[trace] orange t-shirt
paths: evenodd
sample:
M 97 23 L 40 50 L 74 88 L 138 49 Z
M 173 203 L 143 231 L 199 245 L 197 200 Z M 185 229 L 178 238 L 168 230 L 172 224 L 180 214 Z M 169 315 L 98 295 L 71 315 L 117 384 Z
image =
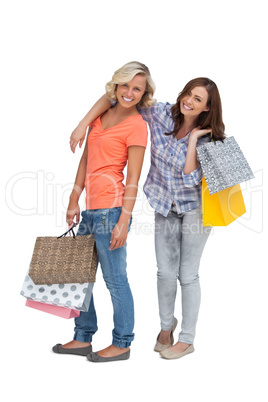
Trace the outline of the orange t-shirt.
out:
M 93 209 L 110 208 L 122 206 L 125 187 L 123 183 L 124 176 L 123 171 L 126 165 L 128 157 L 128 146 L 141 146 L 146 147 L 148 134 L 146 122 L 142 119 L 141 115 L 135 115 L 127 118 L 119 124 L 113 127 L 103 130 L 100 118 L 99 116 L 90 126 L 92 129 L 89 134 L 88 139 L 88 151 L 86 175 L 85 181 L 86 197 L 86 209 Z

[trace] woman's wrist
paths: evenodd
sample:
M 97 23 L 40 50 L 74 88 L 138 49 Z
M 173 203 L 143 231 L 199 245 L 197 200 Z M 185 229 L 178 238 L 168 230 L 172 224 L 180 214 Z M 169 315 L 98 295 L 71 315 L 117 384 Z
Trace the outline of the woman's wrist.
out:
M 198 138 L 196 134 L 194 133 L 195 134 L 190 134 L 189 140 L 189 144 L 191 143 L 192 145 L 196 145 L 198 140 Z
M 80 195 L 78 193 L 75 189 L 73 189 L 70 195 L 69 200 L 71 202 L 76 202 L 78 203 Z
M 123 223 L 129 224 L 129 223 L 131 219 L 131 212 L 127 211 L 124 207 L 122 207 L 122 211 L 120 216 L 118 222 Z
M 89 119 L 83 118 L 78 124 L 78 126 L 77 126 L 80 130 L 85 131 L 86 131 L 87 128 L 90 123 L 91 122 L 87 120 Z

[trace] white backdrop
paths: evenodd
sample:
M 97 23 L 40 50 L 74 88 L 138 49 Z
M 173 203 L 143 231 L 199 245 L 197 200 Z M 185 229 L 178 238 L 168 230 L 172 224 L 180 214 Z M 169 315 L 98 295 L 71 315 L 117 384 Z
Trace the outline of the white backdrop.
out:
M 71 0 L 10 1 L 1 3 L 0 15 L 1 45 L 1 192 L 2 224 L 1 233 L 2 265 L 2 357 L 5 379 L 1 390 L 8 401 L 16 397 L 23 401 L 35 398 L 41 401 L 90 399 L 95 397 L 108 398 L 112 401 L 123 399 L 132 401 L 158 398 L 187 400 L 226 401 L 248 400 L 267 401 L 266 375 L 264 369 L 267 358 L 267 255 L 266 251 L 267 225 L 264 212 L 267 159 L 267 28 L 265 0 L 201 1 L 182 2 L 173 0 L 159 1 L 99 1 Z M 215 228 L 204 251 L 200 272 L 202 291 L 202 302 L 195 344 L 196 352 L 180 360 L 168 361 L 160 358 L 153 348 L 159 329 L 153 231 L 153 213 L 141 191 L 149 167 L 149 145 L 146 154 L 131 233 L 128 240 L 128 274 L 134 296 L 136 314 L 135 339 L 129 361 L 94 366 L 83 357 L 54 355 L 51 351 L 52 345 L 72 340 L 73 322 L 24 307 L 25 301 L 19 293 L 31 256 L 36 236 L 61 234 L 65 229 L 65 211 L 82 150 L 72 154 L 69 148 L 69 136 L 79 121 L 104 91 L 104 86 L 115 70 L 132 59 L 148 64 L 157 87 L 156 98 L 160 101 L 175 102 L 178 93 L 191 78 L 207 76 L 216 82 L 221 94 L 227 135 L 235 135 L 255 174 L 255 179 L 242 185 L 248 213 L 226 228 Z M 110 298 L 99 270 L 94 294 L 98 313 L 99 330 L 94 339 L 94 351 L 107 346 L 111 343 L 112 313 Z M 176 315 L 180 320 L 180 296 L 178 292 Z

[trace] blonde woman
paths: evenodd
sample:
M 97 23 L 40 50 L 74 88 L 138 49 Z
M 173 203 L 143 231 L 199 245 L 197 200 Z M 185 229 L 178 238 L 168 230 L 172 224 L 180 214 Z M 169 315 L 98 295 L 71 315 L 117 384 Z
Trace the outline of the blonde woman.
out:
M 147 67 L 139 62 L 132 62 L 125 65 L 114 73 L 112 79 L 106 86 L 106 93 L 105 97 L 109 103 L 114 100 L 117 104 L 97 118 L 90 125 L 85 148 L 79 166 L 73 190 L 70 197 L 66 220 L 69 225 L 75 220 L 79 223 L 80 215 L 78 201 L 84 187 L 86 191 L 86 210 L 82 212 L 82 220 L 79 226 L 78 235 L 94 234 L 96 242 L 98 257 L 106 285 L 110 292 L 114 311 L 114 328 L 112 334 L 112 344 L 96 353 L 92 352 L 92 338 L 97 330 L 97 318 L 92 295 L 89 312 L 81 312 L 80 316 L 75 319 L 75 335 L 72 341 L 64 345 L 58 344 L 52 348 L 55 353 L 73 354 L 85 356 L 92 362 L 103 362 L 128 359 L 130 354 L 130 345 L 134 338 L 134 308 L 132 295 L 127 276 L 126 267 L 126 241 L 131 222 L 131 216 L 137 193 L 138 183 L 142 167 L 147 140 L 147 126 L 136 107 L 147 107 L 153 104 L 154 85 Z M 126 185 L 123 184 L 123 169 L 128 164 L 127 170 Z M 91 119 L 90 112 L 83 121 Z M 79 127 L 84 126 L 82 121 Z

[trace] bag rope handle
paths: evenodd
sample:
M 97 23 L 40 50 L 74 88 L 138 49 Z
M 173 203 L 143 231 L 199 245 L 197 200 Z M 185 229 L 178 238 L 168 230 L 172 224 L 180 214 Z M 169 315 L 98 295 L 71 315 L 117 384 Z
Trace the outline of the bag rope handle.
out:
M 78 224 L 74 223 L 71 225 L 71 226 L 65 233 L 58 237 L 56 238 L 58 239 L 62 237 L 66 237 L 66 236 L 69 232 L 73 232 L 72 233 L 74 240 L 76 236 L 73 230 L 73 228 Z

